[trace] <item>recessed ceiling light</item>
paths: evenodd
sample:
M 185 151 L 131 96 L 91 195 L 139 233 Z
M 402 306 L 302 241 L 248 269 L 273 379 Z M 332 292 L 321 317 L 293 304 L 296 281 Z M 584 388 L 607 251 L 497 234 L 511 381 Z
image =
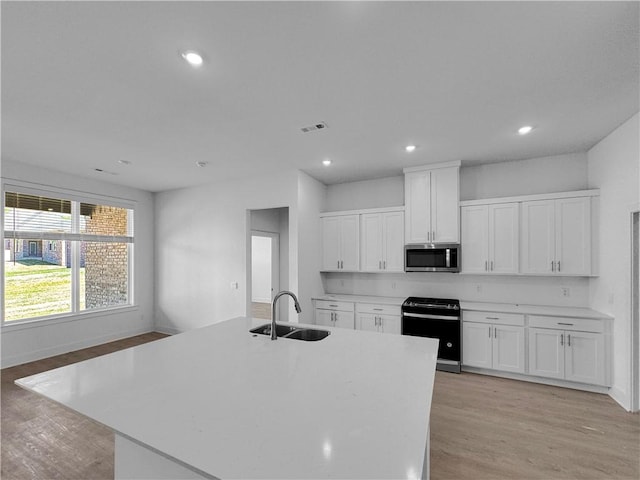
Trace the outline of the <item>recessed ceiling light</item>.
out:
M 201 161 L 197 161 L 196 164 L 198 167 L 203 168 L 207 166 L 208 164 L 208 162 Z
M 533 130 L 533 127 L 531 126 L 524 126 L 518 129 L 518 134 L 523 135 L 525 135 L 529 133 Z
M 184 59 L 191 65 L 195 67 L 198 67 L 202 65 L 203 61 L 203 59 L 201 55 L 194 51 L 186 51 L 181 54 Z
M 414 145 L 408 145 L 405 147 L 405 151 L 409 153 L 414 152 L 416 150 L 416 146 Z
M 130 165 L 131 163 L 131 161 L 125 160 L 118 160 L 118 163 L 124 165 Z
M 327 166 L 331 165 L 332 161 L 330 159 L 326 159 L 322 161 L 323 165 L 326 166 Z

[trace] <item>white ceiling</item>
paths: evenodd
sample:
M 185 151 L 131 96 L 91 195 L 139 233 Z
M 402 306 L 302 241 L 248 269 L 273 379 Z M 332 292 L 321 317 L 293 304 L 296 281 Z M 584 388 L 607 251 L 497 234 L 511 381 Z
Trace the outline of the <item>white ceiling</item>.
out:
M 2 158 L 154 191 L 158 191 L 294 168 L 298 168 L 327 184 L 401 174 L 402 167 L 453 160 L 466 164 L 528 158 L 586 150 L 639 110 L 639 2 L 12 2 L 2 1 Z M 199 69 L 190 68 L 179 55 L 184 48 L 201 51 L 206 63 Z M 305 134 L 299 128 L 320 121 L 328 122 L 328 130 Z M 518 136 L 515 130 L 526 123 L 538 127 L 529 136 Z M 412 142 L 419 148 L 409 155 L 402 147 Z M 322 167 L 322 159 L 332 158 L 332 167 Z M 207 168 L 197 168 L 196 161 L 209 162 Z

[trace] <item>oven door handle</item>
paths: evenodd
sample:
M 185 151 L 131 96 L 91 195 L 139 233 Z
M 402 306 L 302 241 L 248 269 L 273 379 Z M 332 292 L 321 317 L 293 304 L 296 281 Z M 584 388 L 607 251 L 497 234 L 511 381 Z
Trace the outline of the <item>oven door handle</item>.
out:
M 457 321 L 461 320 L 459 316 L 447 316 L 427 314 L 409 313 L 402 313 L 403 318 L 408 318 L 431 319 L 442 320 Z

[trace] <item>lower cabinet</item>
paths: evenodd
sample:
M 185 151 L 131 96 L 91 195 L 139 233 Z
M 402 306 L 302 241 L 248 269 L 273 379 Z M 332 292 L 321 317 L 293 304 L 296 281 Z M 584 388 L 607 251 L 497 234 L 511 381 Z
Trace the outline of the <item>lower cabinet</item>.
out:
M 401 315 L 400 306 L 371 304 L 364 304 L 358 303 L 356 306 L 356 329 L 360 330 L 371 331 L 382 333 L 401 334 Z
M 524 326 L 496 324 L 485 322 L 472 322 L 464 320 L 462 328 L 463 334 L 463 365 L 519 373 L 525 373 L 525 330 Z M 499 319 L 499 314 L 487 314 L 475 312 L 489 319 Z
M 590 384 L 606 385 L 607 381 L 606 374 L 605 337 L 600 333 L 550 329 L 533 327 L 529 329 L 529 374 L 551 378 L 555 378 Z
M 354 304 L 350 302 L 336 301 L 336 302 L 321 300 L 316 300 L 315 317 L 315 323 L 318 325 L 354 329 Z

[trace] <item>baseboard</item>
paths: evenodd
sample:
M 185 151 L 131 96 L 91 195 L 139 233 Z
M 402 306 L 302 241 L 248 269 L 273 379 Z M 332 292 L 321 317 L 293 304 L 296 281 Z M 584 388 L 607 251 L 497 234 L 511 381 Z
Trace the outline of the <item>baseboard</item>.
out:
M 2 369 L 6 368 L 71 352 L 134 336 L 152 332 L 156 330 L 153 326 L 148 327 L 142 327 L 130 330 L 116 332 L 106 335 L 86 339 L 66 344 L 54 346 L 39 350 L 19 354 L 2 359 Z
M 617 387 L 613 386 L 609 392 L 609 396 L 615 401 L 623 408 L 627 411 L 631 411 L 630 399 L 628 395 Z
M 174 335 L 178 334 L 183 333 L 183 331 L 175 328 L 173 327 L 161 325 L 155 325 L 154 327 L 154 331 L 165 334 L 170 335 Z
M 474 367 L 462 366 L 461 368 L 463 372 L 475 373 L 480 374 L 522 381 L 566 388 L 604 394 L 610 394 L 611 387 L 577 383 L 554 379 L 550 379 L 542 377 L 530 376 L 530 375 L 498 371 Z

